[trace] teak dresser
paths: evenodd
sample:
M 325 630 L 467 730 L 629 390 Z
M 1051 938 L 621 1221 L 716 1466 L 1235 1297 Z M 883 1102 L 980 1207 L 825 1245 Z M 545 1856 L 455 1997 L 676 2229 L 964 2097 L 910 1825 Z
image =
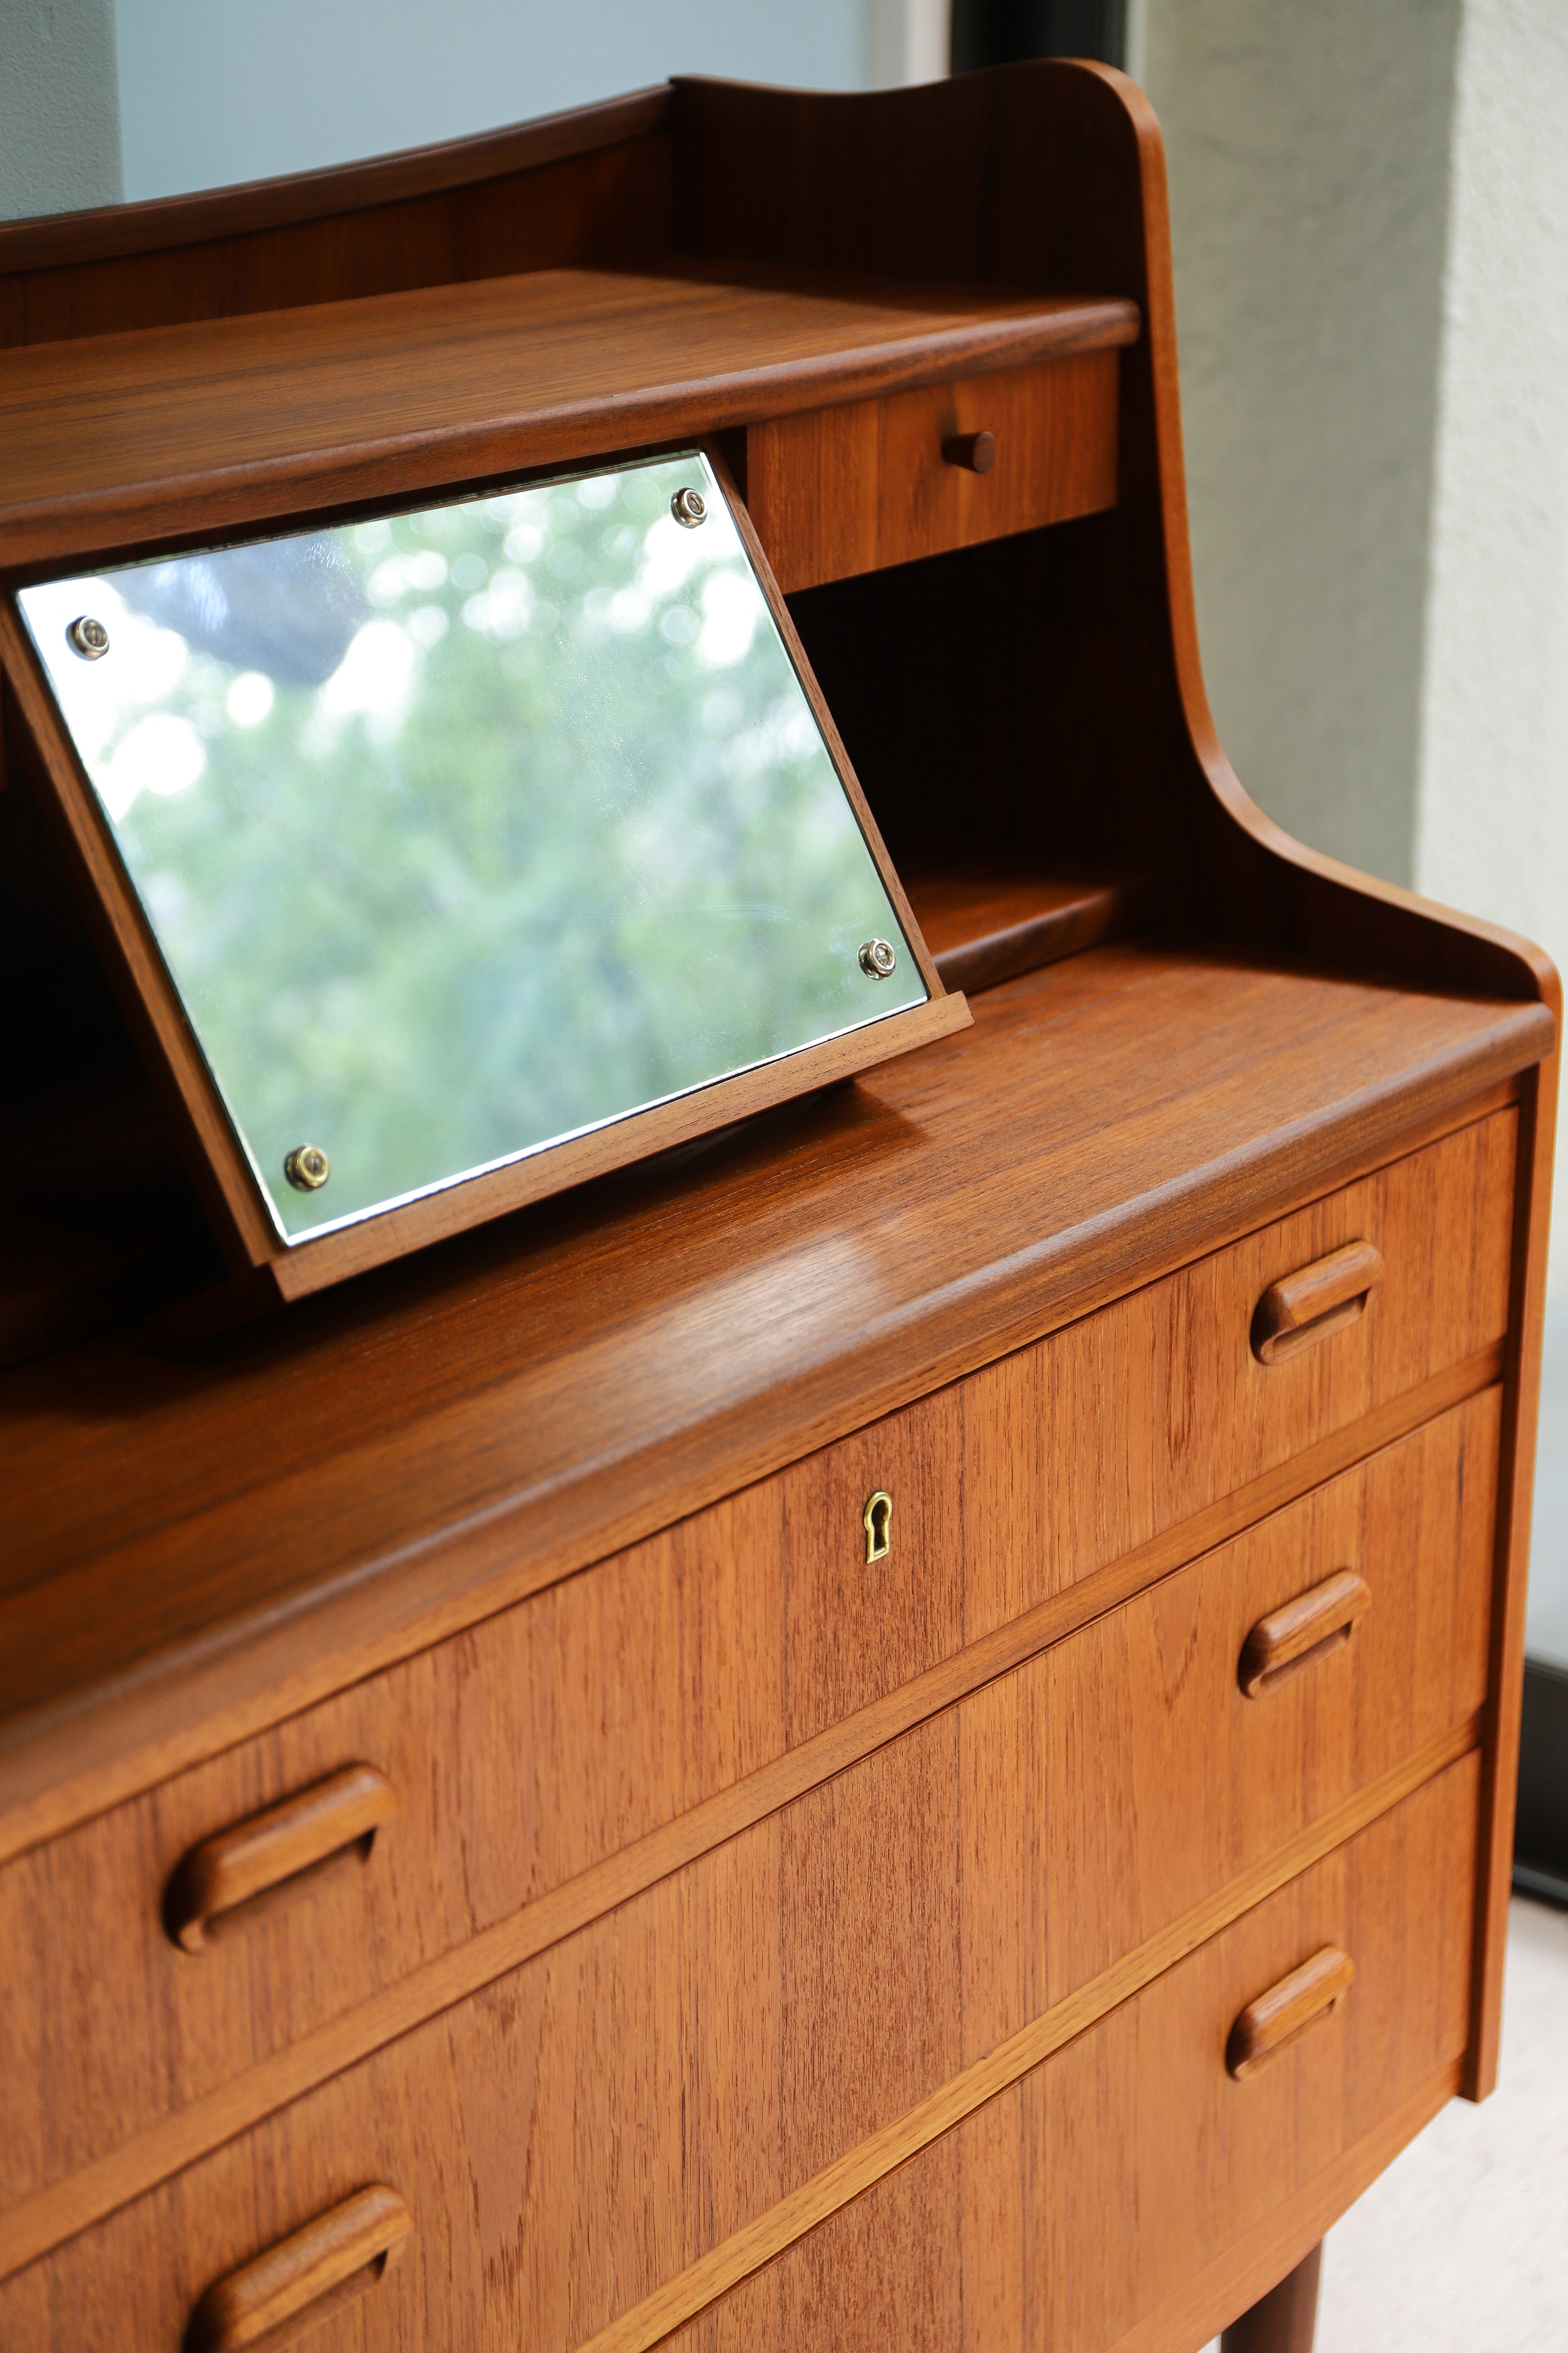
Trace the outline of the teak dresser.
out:
M 1310 2344 L 1314 2251 L 1328 2226 L 1450 2094 L 1485 2095 L 1496 2073 L 1560 997 L 1537 951 L 1306 852 L 1259 816 L 1224 762 L 1205 704 L 1192 613 L 1163 153 L 1147 104 L 1110 70 L 1049 64 L 845 99 L 693 81 L 459 145 L 248 189 L 0 228 L 0 559 L 7 582 L 595 458 L 700 440 L 731 468 L 944 979 L 968 993 L 974 1025 L 876 1071 L 216 1335 L 170 1318 L 223 1276 L 166 1103 L 150 1088 L 39 783 L 37 681 L 7 638 L 0 865 L 12 1052 L 0 1293 L 5 1354 L 0 1638 L 0 2343 L 11 2353 L 277 2346 L 626 2353 L 651 2346 L 1189 2353 L 1223 2327 L 1251 2347 Z

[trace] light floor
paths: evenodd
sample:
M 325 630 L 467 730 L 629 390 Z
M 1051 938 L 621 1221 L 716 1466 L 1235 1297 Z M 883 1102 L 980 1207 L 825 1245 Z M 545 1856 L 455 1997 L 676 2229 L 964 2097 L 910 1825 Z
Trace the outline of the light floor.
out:
M 1499 2089 L 1479 2107 L 1454 2100 L 1359 2200 L 1326 2242 L 1315 2353 L 1568 2353 L 1568 1914 L 1516 1897 L 1512 1905 Z

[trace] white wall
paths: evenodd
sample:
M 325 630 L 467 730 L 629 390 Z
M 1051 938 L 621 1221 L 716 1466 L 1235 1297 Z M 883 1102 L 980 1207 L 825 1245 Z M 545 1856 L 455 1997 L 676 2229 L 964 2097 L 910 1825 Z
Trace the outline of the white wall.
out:
M 812 87 L 857 88 L 918 78 L 941 46 L 945 0 L 471 0 L 439 9 L 424 0 L 119 0 L 121 114 L 127 196 L 132 199 L 285 173 L 465 134 L 637 89 L 686 70 Z
M 1525 930 L 1568 965 L 1568 10 L 1560 0 L 1468 0 L 1460 51 L 1430 575 L 1415 874 L 1420 889 Z M 1560 1122 L 1527 1642 L 1531 1653 L 1568 1666 L 1568 1136 Z
M 1268 811 L 1314 846 L 1525 932 L 1568 958 L 1568 7 L 1563 0 L 1327 0 L 1311 8 L 1258 6 L 1258 0 L 1139 0 L 1132 58 L 1161 116 L 1169 156 L 1179 339 L 1200 639 L 1219 733 L 1244 782 Z M 1568 1156 L 1560 1169 L 1552 1293 L 1568 1300 Z
M 418 0 L 268 0 L 265 7 L 218 0 L 0 0 L 0 218 L 133 200 L 300 170 L 468 133 L 586 102 L 691 71 L 805 86 L 849 89 L 934 79 L 946 71 L 951 0 L 471 0 L 443 13 Z
M 1146 0 L 1134 20 L 1134 63 L 1161 118 L 1169 156 L 1178 330 L 1198 614 L 1207 685 L 1222 740 L 1246 786 L 1281 823 L 1316 846 L 1402 882 L 1412 878 L 1453 77 L 1461 0 L 1339 0 L 1263 7 L 1255 0 Z
M 875 88 L 897 87 L 945 78 L 949 70 L 952 26 L 952 0 L 867 0 L 867 85 Z
M 114 0 L 0 0 L 0 219 L 119 201 L 121 194 L 121 165 L 117 83 Z
M 1419 889 L 1527 931 L 1563 964 L 1568 957 L 1568 12 L 1563 0 L 1468 0 L 1461 40 L 1440 379 L 1415 869 Z M 1568 1278 L 1568 1254 L 1558 1250 L 1558 1272 Z

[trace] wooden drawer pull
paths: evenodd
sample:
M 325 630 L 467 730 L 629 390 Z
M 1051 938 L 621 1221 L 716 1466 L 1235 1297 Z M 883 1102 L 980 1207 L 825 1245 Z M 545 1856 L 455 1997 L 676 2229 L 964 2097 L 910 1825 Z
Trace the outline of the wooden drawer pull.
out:
M 384 1775 L 368 1764 L 357 1763 L 201 1842 L 184 1856 L 171 1879 L 164 1901 L 164 1921 L 170 1936 L 187 1952 L 200 1952 L 217 1916 L 295 1876 L 342 1850 L 369 1837 L 397 1811 L 397 1794 Z
M 997 447 L 994 436 L 988 431 L 949 436 L 942 443 L 942 456 L 947 464 L 982 475 L 989 471 L 995 463 Z
M 1348 1640 L 1355 1621 L 1371 1604 L 1371 1592 L 1363 1578 L 1351 1570 L 1340 1571 L 1258 1621 L 1249 1631 L 1239 1657 L 1238 1680 L 1242 1693 L 1248 1698 L 1258 1697 Z
M 1283 2052 L 1311 2026 L 1329 2015 L 1349 1989 L 1354 1976 L 1354 1964 L 1342 1949 L 1328 1945 L 1243 2009 L 1234 2022 L 1226 2045 L 1226 2063 L 1228 2073 L 1238 2082 L 1247 2080 Z
M 1381 1253 L 1368 1241 L 1355 1241 L 1269 1285 L 1256 1306 L 1250 1340 L 1255 1356 L 1264 1365 L 1279 1364 L 1359 1319 L 1385 1272 Z
M 386 2185 L 371 2184 L 207 2288 L 193 2313 L 184 2338 L 184 2353 L 250 2353 L 286 2345 L 337 2306 L 352 2300 L 375 2284 L 412 2235 L 412 2218 L 403 2199 Z

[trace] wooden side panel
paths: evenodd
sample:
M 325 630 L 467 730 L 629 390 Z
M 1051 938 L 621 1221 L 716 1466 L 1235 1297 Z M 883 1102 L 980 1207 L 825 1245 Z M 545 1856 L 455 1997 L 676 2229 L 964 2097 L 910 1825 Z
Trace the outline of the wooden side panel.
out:
M 8 2201 L 83 2163 L 753 1774 L 743 1820 L 779 1801 L 766 1776 L 786 1757 L 1006 1625 L 1500 1335 L 1507 1312 L 1508 1198 L 1515 1113 L 1491 1118 L 891 1418 L 653 1540 L 350 1691 L 0 1870 L 0 1926 L 16 1997 L 0 2015 L 0 2043 L 20 2122 L 0 2145 L 0 2194 Z M 365 1862 L 348 1858 L 194 1958 L 173 1950 L 158 1919 L 163 1887 L 190 1845 L 356 1759 L 389 1774 L 404 1807 Z M 1247 1343 L 1253 1303 L 1272 1279 L 1363 1233 L 1379 1242 L 1388 1269 L 1382 1297 L 1359 1323 L 1284 1366 L 1258 1366 Z M 860 1514 L 875 1488 L 894 1496 L 891 1552 L 868 1569 Z M 1147 1913 L 1105 1910 L 1106 1957 Z M 872 1714 L 847 1747 L 852 1757 L 895 1729 Z M 1491 1492 L 1473 1461 L 1467 1529 Z M 1255 1616 L 1300 1590 L 1286 1578 Z
M 963 1906 L 921 1852 L 950 1847 L 957 1826 L 935 1750 L 916 1741 L 923 1768 L 900 1782 L 879 1766 L 759 1830 L 750 1846 L 767 1864 L 755 1878 L 745 1843 L 664 1887 L 569 1955 L 494 1989 L 320 2092 L 0 2288 L 0 2330 L 33 2348 L 175 2348 L 191 2306 L 208 2283 L 372 2179 L 405 2198 L 416 2225 L 410 2252 L 373 2294 L 321 2330 L 321 2347 L 467 2348 L 502 2341 L 565 2353 L 608 2328 L 605 2352 L 652 2344 L 637 2303 L 847 2147 L 863 2146 L 960 2064 L 955 2001 Z M 1468 1757 L 1183 1962 L 738 2292 L 699 2332 L 746 2346 L 868 2343 L 866 2306 L 904 2280 L 898 2343 L 922 2315 L 942 2344 L 1039 2344 L 1098 2353 L 1179 2289 L 1234 2237 L 1342 2157 L 1463 2051 L 1468 2030 L 1477 1767 Z M 1224 2042 L 1238 2009 L 1328 1941 L 1346 1948 L 1358 1971 L 1351 1995 L 1289 2052 L 1244 2086 L 1226 2075 Z
M 1111 506 L 1116 497 L 1118 353 L 1106 350 L 1030 369 L 1007 370 L 869 402 L 809 410 L 747 430 L 747 502 L 775 575 L 786 592 L 1076 517 Z M 980 474 L 943 458 L 947 439 L 984 431 L 994 435 L 997 454 L 991 470 Z
M 1554 1051 L 1527 1080 L 1521 1110 L 1510 1325 L 1500 1457 L 1500 1507 L 1498 1522 L 1479 1903 L 1478 1908 L 1474 2028 L 1464 2087 L 1467 2097 L 1483 2099 L 1495 2088 L 1500 2040 L 1502 1990 L 1512 1876 L 1529 1566 L 1560 1055 Z

